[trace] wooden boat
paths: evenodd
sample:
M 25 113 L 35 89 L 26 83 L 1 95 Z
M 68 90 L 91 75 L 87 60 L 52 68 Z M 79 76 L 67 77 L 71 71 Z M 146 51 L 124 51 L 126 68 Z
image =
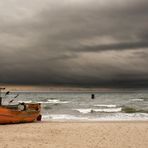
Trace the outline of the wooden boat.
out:
M 41 112 L 40 114 L 41 108 L 41 104 L 39 103 L 20 103 L 17 105 L 2 105 L 1 102 L 2 98 L 0 95 L 0 124 L 4 124 L 17 123 L 23 123 L 28 122 L 41 121 Z
M 26 103 L 20 103 L 22 104 L 14 105 L 0 106 L 0 124 L 18 123 L 32 122 L 35 121 L 41 121 L 41 116 L 40 111 L 41 105 L 38 103 L 34 104 Z

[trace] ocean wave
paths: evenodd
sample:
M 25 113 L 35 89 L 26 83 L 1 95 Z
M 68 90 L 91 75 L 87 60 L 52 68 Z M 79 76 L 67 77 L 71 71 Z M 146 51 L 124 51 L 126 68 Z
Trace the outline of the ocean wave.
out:
M 48 103 L 55 104 L 65 104 L 70 102 L 68 101 L 63 101 L 55 99 L 50 99 L 49 98 Z
M 38 103 L 45 104 L 49 104 L 49 102 L 37 101 L 33 101 L 29 100 L 27 101 L 17 101 L 20 103 Z
M 96 112 L 109 112 L 107 113 L 115 112 L 119 112 L 123 109 L 120 107 L 118 108 L 111 108 L 97 109 L 92 109 Z
M 19 103 L 32 103 L 32 101 L 30 100 L 26 101 L 16 101 Z
M 122 108 L 118 107 L 120 108 L 108 108 L 94 109 L 90 108 L 86 109 L 72 109 L 77 111 L 84 114 L 96 112 L 103 112 L 110 113 L 121 112 L 122 110 Z
M 104 104 L 98 104 L 93 106 L 98 107 L 102 107 L 113 108 L 117 107 L 117 105 L 111 104 L 108 105 Z
M 135 120 L 138 121 L 147 121 L 148 119 L 148 114 L 146 113 L 135 113 L 131 114 L 125 113 L 116 113 L 110 116 L 103 117 L 97 118 L 101 121 L 130 121 L 134 120 L 135 122 Z
M 18 101 L 16 102 L 23 103 L 21 102 L 28 103 L 34 103 L 32 102 L 36 103 L 47 104 L 65 104 L 70 102 L 66 101 L 62 101 L 54 99 L 55 100 L 52 99 L 45 102 L 46 101 L 31 101 L 33 100 L 24 101 L 20 100 L 22 101 Z
M 81 113 L 86 114 L 91 112 L 93 110 L 90 108 L 88 109 L 72 109 L 75 110 Z
M 131 101 L 133 101 L 140 102 L 145 100 L 143 99 L 131 99 Z
M 51 104 L 48 102 L 39 101 L 39 102 L 36 103 L 47 104 Z
M 43 115 L 42 117 L 43 121 L 45 121 L 48 120 L 46 121 L 51 120 L 81 120 L 88 119 L 88 117 L 78 117 L 73 115 L 65 114 L 52 114 L 48 115 Z
M 101 116 L 92 117 L 86 116 L 88 117 L 78 116 L 67 114 L 57 114 L 43 115 L 42 117 L 42 121 L 47 121 L 54 120 L 58 121 L 65 120 L 70 120 L 85 121 L 133 121 L 131 120 L 147 121 L 148 119 L 148 114 L 144 113 L 136 113 L 132 114 L 122 113 L 116 113 L 111 115 L 105 116 L 103 116 L 99 117 Z
M 123 106 L 122 107 L 122 112 L 129 113 L 148 113 L 148 110 L 146 109 L 137 109 L 133 107 Z

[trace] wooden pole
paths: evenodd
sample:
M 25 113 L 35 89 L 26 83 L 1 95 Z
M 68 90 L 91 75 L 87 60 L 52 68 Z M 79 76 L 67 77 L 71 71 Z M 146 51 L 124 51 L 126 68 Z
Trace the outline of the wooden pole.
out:
M 91 99 L 95 99 L 95 94 L 91 94 Z
M 4 88 L 0 88 L 0 107 L 2 104 L 2 94 L 1 96 L 2 90 L 6 89 Z

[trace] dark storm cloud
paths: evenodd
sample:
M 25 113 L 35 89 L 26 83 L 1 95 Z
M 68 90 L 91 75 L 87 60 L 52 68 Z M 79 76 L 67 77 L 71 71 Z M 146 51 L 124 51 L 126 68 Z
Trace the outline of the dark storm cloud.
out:
M 134 43 L 130 42 L 132 43 L 123 43 L 113 44 L 105 45 L 91 46 L 93 47 L 89 46 L 85 46 L 81 49 L 79 49 L 79 51 L 94 52 L 100 51 L 111 50 L 129 50 L 136 49 L 134 50 L 141 48 L 146 48 L 147 50 L 148 46 L 148 42 L 138 42 Z
M 21 84 L 54 85 L 56 84 L 72 86 L 73 85 L 87 87 L 92 87 L 96 86 L 103 87 L 148 87 L 148 69 L 147 67 L 148 59 L 146 55 L 148 55 L 148 21 L 147 17 L 148 13 L 148 0 L 70 0 L 72 1 L 64 0 L 63 1 L 57 0 L 53 1 L 49 0 L 42 1 L 38 0 L 30 0 L 29 2 L 21 0 L 14 0 L 13 2 L 8 0 L 2 0 L 0 3 L 0 66 L 0 83 Z

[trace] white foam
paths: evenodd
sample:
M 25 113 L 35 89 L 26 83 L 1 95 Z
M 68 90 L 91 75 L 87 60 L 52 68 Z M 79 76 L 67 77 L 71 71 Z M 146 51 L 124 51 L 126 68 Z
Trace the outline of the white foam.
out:
M 117 105 L 111 104 L 108 105 L 104 104 L 98 104 L 93 106 L 98 107 L 102 107 L 113 108 L 117 107 Z
M 33 101 L 30 100 L 26 101 L 17 101 L 20 103 L 24 102 L 25 103 L 30 103 L 34 102 L 35 103 L 48 104 L 63 104 L 70 103 L 68 101 L 64 101 L 56 100 L 48 100 L 47 102 L 41 101 Z
M 36 101 L 27 100 L 29 101 L 17 101 L 20 103 L 39 103 L 44 104 L 48 104 L 50 102 L 46 102 Z
M 143 99 L 132 99 L 132 101 L 139 101 L 137 102 L 141 101 L 140 102 L 145 100 Z
M 51 114 L 49 115 L 43 115 L 42 117 L 43 121 L 54 120 L 87 120 L 85 119 L 89 120 L 88 119 L 87 117 L 78 117 L 73 115 L 63 114 Z
M 86 114 L 91 112 L 93 110 L 90 108 L 86 109 L 72 109 L 78 111 L 81 113 Z
M 85 109 L 72 109 L 78 111 L 81 113 L 85 114 L 93 112 L 101 112 L 112 113 L 119 112 L 123 109 L 121 108 L 106 108 L 96 109 L 89 108 Z
M 130 121 L 135 120 L 144 121 L 148 121 L 148 114 L 144 113 L 135 113 L 131 114 L 125 113 L 115 113 L 114 115 L 110 115 L 101 117 L 100 116 L 92 117 L 87 116 L 89 117 L 76 116 L 67 114 L 57 114 L 43 115 L 42 118 L 43 121 L 58 120 L 56 121 L 67 120 L 72 120 L 87 121 Z
M 123 109 L 119 107 L 120 108 L 107 108 L 97 109 L 93 109 L 93 111 L 98 112 L 109 112 L 107 113 L 115 112 L 119 112 Z
M 49 104 L 49 102 L 46 102 L 40 101 L 36 103 L 46 104 Z
M 133 114 L 125 113 L 117 113 L 111 116 L 109 116 L 97 118 L 98 119 L 101 121 L 129 121 L 134 120 L 147 121 L 148 119 L 148 114 L 144 113 L 131 113 Z
M 67 101 L 62 101 L 55 99 L 50 99 L 49 98 L 48 103 L 55 104 L 55 103 L 57 104 L 61 104 L 70 103 Z
M 17 101 L 20 103 L 32 103 L 32 101 L 30 100 L 26 101 Z

